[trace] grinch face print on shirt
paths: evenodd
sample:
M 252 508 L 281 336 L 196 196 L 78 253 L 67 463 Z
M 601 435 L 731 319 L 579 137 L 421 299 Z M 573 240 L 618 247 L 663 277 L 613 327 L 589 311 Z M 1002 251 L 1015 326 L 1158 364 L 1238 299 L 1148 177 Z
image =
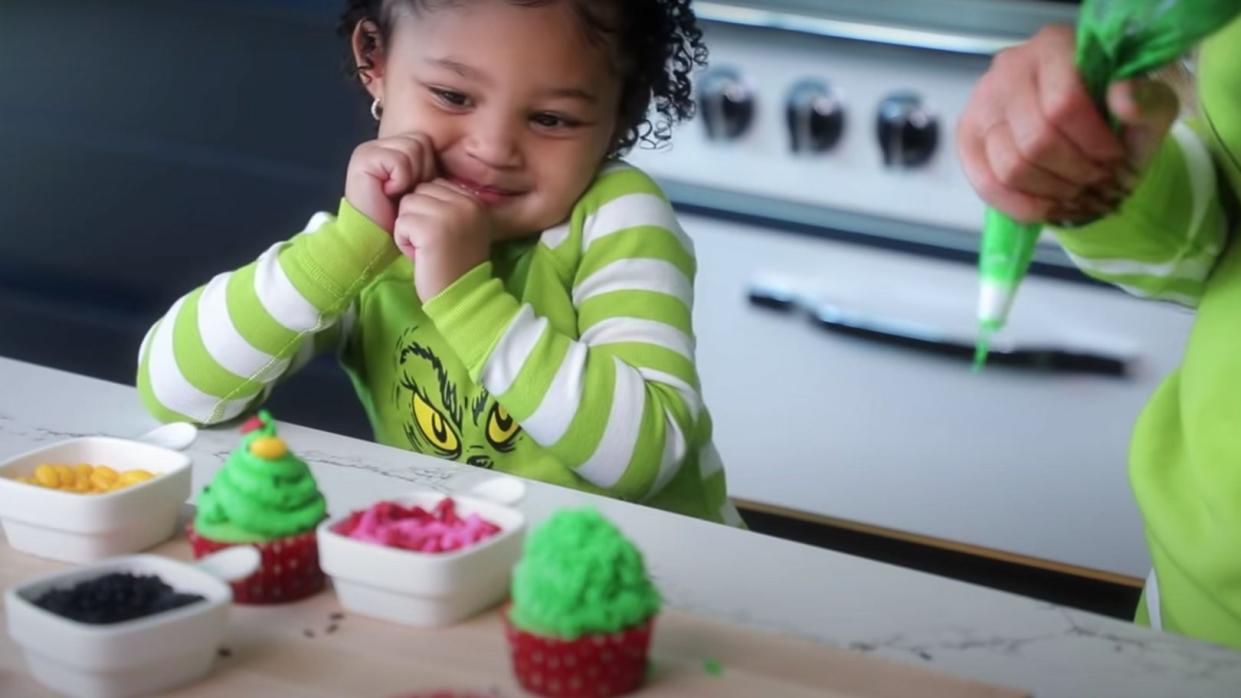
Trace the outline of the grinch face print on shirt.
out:
M 393 398 L 403 418 L 402 427 L 411 449 L 425 454 L 464 462 L 478 467 L 493 468 L 498 456 L 512 452 L 524 435 L 519 425 L 485 388 L 473 385 L 468 379 L 451 376 L 439 352 L 424 341 L 431 338 L 414 326 L 403 333 L 397 347 L 396 364 L 397 383 L 394 387 Z

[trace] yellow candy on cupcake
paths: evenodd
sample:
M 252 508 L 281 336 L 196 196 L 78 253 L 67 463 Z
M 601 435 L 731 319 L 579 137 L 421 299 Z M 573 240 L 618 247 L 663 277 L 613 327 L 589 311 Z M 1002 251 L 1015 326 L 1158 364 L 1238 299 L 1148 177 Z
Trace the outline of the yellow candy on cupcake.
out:
M 195 556 L 200 557 L 233 545 L 251 545 L 261 553 L 260 569 L 248 578 L 232 583 L 236 603 L 264 604 L 294 601 L 319 592 L 326 580 L 320 568 L 315 528 L 326 516 L 326 504 L 306 463 L 291 453 L 287 445 L 276 433 L 276 424 L 267 411 L 260 411 L 258 416 L 243 426 L 244 439 L 198 498 L 196 516 L 189 529 L 189 537 Z

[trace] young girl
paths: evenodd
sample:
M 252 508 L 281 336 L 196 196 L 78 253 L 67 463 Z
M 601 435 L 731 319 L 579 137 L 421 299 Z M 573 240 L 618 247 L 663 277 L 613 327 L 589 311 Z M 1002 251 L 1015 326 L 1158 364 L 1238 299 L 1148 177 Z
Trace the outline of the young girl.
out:
M 726 496 L 723 470 L 710 441 L 711 424 L 700 395 L 691 325 L 693 250 L 665 198 L 650 178 L 615 158 L 641 139 L 664 141 L 669 125 L 693 111 L 689 72 L 704 62 L 706 53 L 687 0 L 353 0 L 342 18 L 359 78 L 370 95 L 379 137 L 353 151 L 337 216 L 316 215 L 304 233 L 274 245 L 249 266 L 216 277 L 178 301 L 148 334 L 140 351 L 138 386 L 146 407 L 160 419 L 213 424 L 257 408 L 276 384 L 319 352 L 338 351 L 381 443 L 718 521 L 740 522 Z
M 1237 197 L 1241 192 L 1241 22 L 1239 18 L 1202 44 L 1197 63 L 1197 99 L 1186 122 L 1172 125 L 1178 113 L 1176 93 L 1162 82 L 1141 80 L 1112 85 L 1107 106 L 1124 127 L 1118 139 L 1091 103 L 1073 67 L 1074 39 L 1070 27 L 1049 27 L 1023 45 L 1001 54 L 977 87 L 958 129 L 958 143 L 969 178 L 988 202 L 1019 219 L 1067 221 L 1076 225 L 1056 231 L 1063 245 L 1085 272 L 1141 295 L 1195 306 L 1198 313 L 1182 365 L 1156 392 L 1136 425 L 1130 456 L 1130 480 L 1143 515 L 1154 568 L 1137 615 L 1140 622 L 1241 649 L 1241 389 L 1241 247 L 1237 243 Z

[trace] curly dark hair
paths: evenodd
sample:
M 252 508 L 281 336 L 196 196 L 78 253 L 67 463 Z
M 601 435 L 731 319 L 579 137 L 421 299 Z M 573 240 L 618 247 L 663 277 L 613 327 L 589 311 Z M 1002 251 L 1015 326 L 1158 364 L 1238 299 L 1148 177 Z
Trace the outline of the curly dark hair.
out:
M 649 147 L 658 147 L 670 139 L 673 125 L 692 117 L 695 109 L 690 73 L 707 63 L 708 53 L 689 0 L 506 0 L 515 5 L 540 6 L 560 1 L 571 2 L 589 41 L 602 42 L 610 49 L 623 80 L 619 116 L 622 129 L 609 154 L 613 156 L 623 154 L 639 143 Z M 390 38 L 396 11 L 403 8 L 419 11 L 431 7 L 449 6 L 470 0 L 348 0 L 337 30 L 347 43 L 347 72 L 365 82 L 371 53 Z M 362 22 L 372 22 L 379 33 L 365 35 L 363 64 L 355 64 L 351 42 L 355 28 Z

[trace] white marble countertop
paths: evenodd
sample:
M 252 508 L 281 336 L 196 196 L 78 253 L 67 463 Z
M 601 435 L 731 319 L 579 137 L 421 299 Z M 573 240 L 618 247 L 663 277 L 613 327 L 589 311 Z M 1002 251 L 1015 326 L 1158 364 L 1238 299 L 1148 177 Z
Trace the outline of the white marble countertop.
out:
M 591 502 L 621 526 L 640 545 L 668 605 L 760 628 L 777 631 L 954 674 L 1028 690 L 1038 697 L 1176 697 L 1241 695 L 1241 653 L 1144 629 L 1108 618 L 905 569 L 538 483 L 531 483 L 522 508 L 535 523 L 557 507 Z M 0 460 L 49 442 L 90 434 L 133 437 L 156 425 L 142 408 L 133 388 L 0 358 Z M 339 511 L 423 485 L 448 493 L 463 490 L 491 476 L 485 471 L 303 427 L 284 425 L 281 433 L 311 466 L 332 511 Z M 195 492 L 216 471 L 238 439 L 231 430 L 204 430 L 189 451 L 194 461 Z

